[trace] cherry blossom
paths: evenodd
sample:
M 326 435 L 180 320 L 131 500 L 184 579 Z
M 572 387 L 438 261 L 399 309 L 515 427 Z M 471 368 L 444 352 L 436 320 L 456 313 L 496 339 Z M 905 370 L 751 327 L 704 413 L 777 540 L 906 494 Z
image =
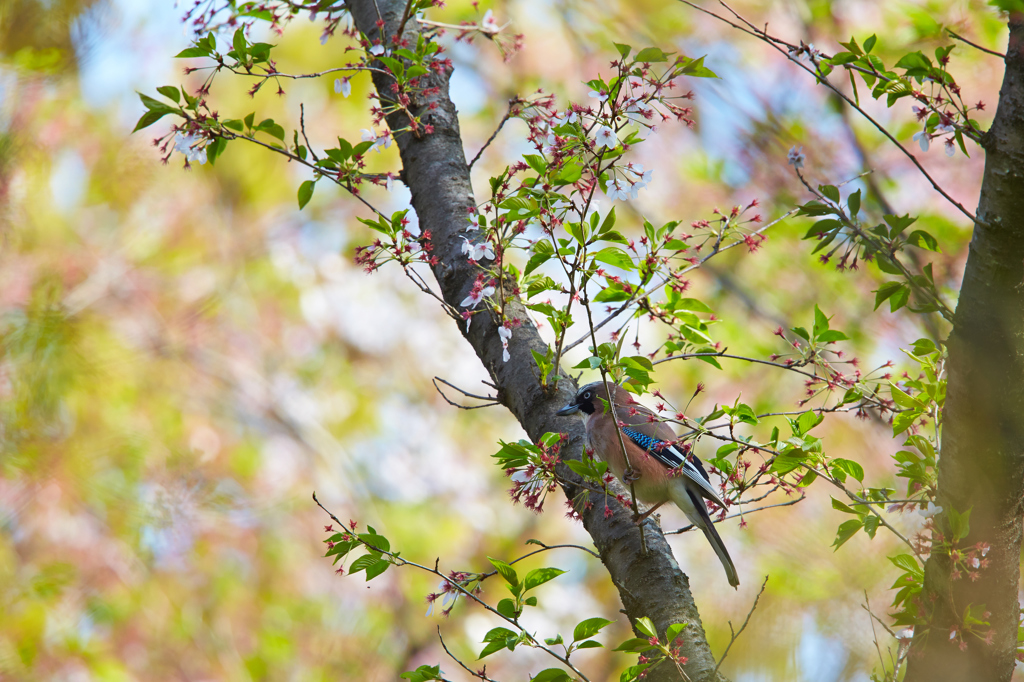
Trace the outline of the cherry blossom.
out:
M 373 55 L 378 56 L 385 54 L 385 47 L 381 44 L 377 43 L 370 47 L 368 51 Z
M 605 193 L 611 200 L 625 200 L 631 197 L 633 188 L 625 180 L 615 179 L 608 182 Z
M 595 130 L 595 140 L 598 147 L 606 147 L 609 149 L 613 149 L 618 146 L 619 142 L 614 130 L 609 127 L 602 125 L 598 125 Z
M 918 142 L 922 151 L 926 153 L 929 149 L 930 143 L 930 136 L 926 127 L 925 129 L 914 134 L 913 139 Z
M 373 149 L 380 153 L 380 147 L 389 148 L 391 143 L 390 131 L 385 131 L 378 136 L 374 131 L 366 129 L 361 129 L 361 137 L 362 141 L 366 141 L 373 142 Z
M 928 501 L 927 506 L 919 509 L 918 512 L 922 517 L 928 518 L 932 517 L 942 512 L 943 508 L 937 505 L 932 501 Z
M 495 294 L 495 286 L 482 286 L 481 282 L 477 281 L 474 286 L 469 295 L 460 303 L 460 307 L 475 309 L 484 298 Z
M 503 325 L 503 326 L 498 327 L 498 332 L 503 348 L 503 361 L 508 362 L 510 358 L 510 354 L 508 350 L 508 343 L 512 335 L 512 330 L 508 327 Z
M 552 127 L 557 127 L 567 123 L 575 123 L 578 119 L 578 114 L 570 108 L 565 113 L 556 115 L 552 119 Z
M 634 187 L 639 188 L 644 188 L 649 184 L 653 176 L 653 169 L 645 171 L 642 164 L 634 163 L 629 163 L 625 168 L 638 177 L 633 183 Z
M 485 13 L 480 26 L 480 30 L 485 33 L 493 35 L 499 33 L 501 29 L 494 17 L 492 10 L 488 9 Z
M 336 79 L 334 83 L 334 89 L 336 93 L 341 93 L 346 99 L 351 93 L 351 85 L 348 78 L 341 79 Z
M 207 152 L 206 148 L 207 140 L 201 136 L 188 133 L 177 132 L 174 150 L 185 155 L 188 162 L 197 162 L 201 165 L 207 163 Z
M 488 242 L 472 243 L 466 237 L 462 237 L 464 243 L 462 248 L 462 252 L 467 254 L 470 261 L 480 261 L 486 259 L 494 260 L 495 256 L 490 244 Z
M 788 153 L 788 164 L 793 166 L 798 169 L 803 168 L 806 158 L 802 151 L 802 147 L 792 146 Z
M 600 91 L 592 90 L 588 93 L 588 97 L 598 99 L 601 103 L 607 100 L 609 96 L 607 92 L 603 90 Z

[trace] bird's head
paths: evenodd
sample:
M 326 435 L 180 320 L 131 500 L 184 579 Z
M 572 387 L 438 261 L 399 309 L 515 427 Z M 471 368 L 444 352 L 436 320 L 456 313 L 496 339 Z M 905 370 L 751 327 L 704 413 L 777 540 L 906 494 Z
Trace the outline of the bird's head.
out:
M 598 381 L 590 383 L 579 388 L 572 401 L 567 405 L 559 410 L 556 414 L 560 416 L 566 416 L 580 412 L 589 415 L 600 409 L 603 413 L 608 400 L 608 394 L 604 382 Z M 621 405 L 635 402 L 630 394 L 620 386 L 612 383 L 610 386 L 613 399 L 616 405 Z

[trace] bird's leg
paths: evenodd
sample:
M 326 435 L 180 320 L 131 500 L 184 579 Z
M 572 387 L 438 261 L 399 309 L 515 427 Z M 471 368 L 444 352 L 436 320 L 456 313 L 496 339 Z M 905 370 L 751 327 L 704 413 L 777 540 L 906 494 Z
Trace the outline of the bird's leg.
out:
M 664 504 L 664 502 L 660 502 L 655 505 L 644 513 L 635 515 L 633 521 L 638 525 L 649 516 Z
M 624 471 L 622 479 L 627 486 L 633 483 L 641 478 L 640 472 L 635 469 L 631 467 Z

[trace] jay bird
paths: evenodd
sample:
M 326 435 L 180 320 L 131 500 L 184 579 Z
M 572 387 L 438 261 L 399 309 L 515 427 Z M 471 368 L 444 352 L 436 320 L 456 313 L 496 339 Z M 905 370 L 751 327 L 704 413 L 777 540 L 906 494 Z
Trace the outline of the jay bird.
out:
M 712 485 L 699 459 L 675 444 L 676 436 L 672 428 L 661 420 L 649 409 L 634 400 L 631 394 L 620 386 L 609 382 L 612 397 L 610 401 L 604 382 L 598 381 L 580 387 L 572 402 L 556 412 L 560 417 L 582 412 L 587 440 L 595 455 L 607 463 L 614 474 L 625 482 L 632 480 L 638 500 L 655 506 L 642 516 L 648 515 L 667 501 L 671 501 L 682 510 L 692 524 L 701 529 L 723 564 L 730 586 L 739 586 L 738 574 L 728 552 L 709 515 L 704 498 L 712 500 L 723 509 L 725 504 Z M 608 408 L 609 404 L 613 405 L 633 472 L 627 476 L 625 459 L 613 419 Z

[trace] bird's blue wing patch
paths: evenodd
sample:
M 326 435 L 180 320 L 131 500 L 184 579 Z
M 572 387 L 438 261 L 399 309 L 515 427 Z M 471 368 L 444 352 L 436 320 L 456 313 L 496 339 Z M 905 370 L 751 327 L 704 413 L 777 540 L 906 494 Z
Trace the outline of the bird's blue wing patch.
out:
M 623 428 L 621 432 L 625 435 L 635 444 L 646 451 L 667 467 L 674 468 L 682 464 L 684 460 L 677 449 L 673 446 L 666 447 L 666 442 L 650 436 L 641 433 L 630 428 Z
M 675 446 L 627 427 L 622 429 L 622 433 L 638 446 L 669 468 L 680 467 L 684 475 L 699 485 L 705 497 L 712 500 L 722 507 L 726 505 L 710 483 L 710 479 L 701 462 L 695 455 L 687 455 Z

